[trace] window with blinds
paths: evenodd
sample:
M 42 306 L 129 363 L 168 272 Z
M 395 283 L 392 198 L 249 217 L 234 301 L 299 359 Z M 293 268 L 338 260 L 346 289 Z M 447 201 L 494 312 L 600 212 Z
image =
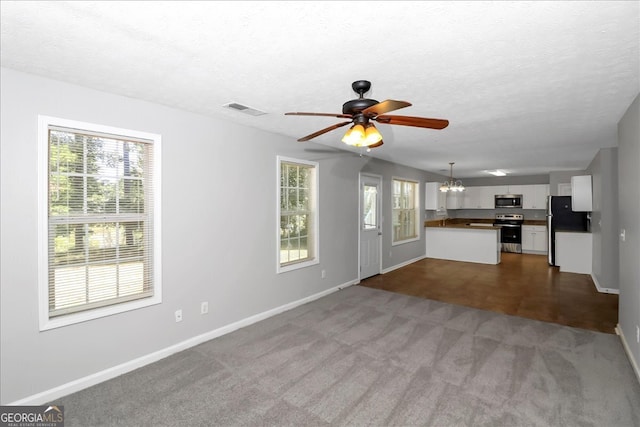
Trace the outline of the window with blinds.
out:
M 392 244 L 403 243 L 419 239 L 419 224 L 420 212 L 418 208 L 419 204 L 419 186 L 418 182 L 407 180 L 393 178 L 392 183 L 393 188 L 392 195 L 392 224 L 393 228 L 392 235 Z
M 160 139 L 156 135 L 48 118 L 41 118 L 41 138 L 46 148 L 46 266 L 42 275 L 41 307 L 46 307 L 40 329 L 60 326 L 156 303 L 160 300 L 158 220 L 158 169 L 156 165 Z
M 278 157 L 278 197 L 279 201 L 278 218 L 278 273 L 318 263 L 317 250 L 318 246 L 317 195 L 317 183 L 318 165 L 314 162 Z

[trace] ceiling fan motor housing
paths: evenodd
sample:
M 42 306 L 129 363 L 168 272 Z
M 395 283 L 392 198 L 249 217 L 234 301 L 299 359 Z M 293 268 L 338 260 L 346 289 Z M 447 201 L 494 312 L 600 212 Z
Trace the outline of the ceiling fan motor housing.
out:
M 370 107 L 379 103 L 377 100 L 369 99 L 364 98 L 364 94 L 369 91 L 371 86 L 371 82 L 366 80 L 359 80 L 352 83 L 352 88 L 355 92 L 359 94 L 359 99 L 350 100 L 343 104 L 343 114 L 348 114 L 355 115 L 359 113 L 365 109 Z
M 379 103 L 377 100 L 361 98 L 357 99 L 351 100 L 343 104 L 342 110 L 343 114 L 349 114 L 354 115 L 364 110 L 365 109 L 370 107 Z

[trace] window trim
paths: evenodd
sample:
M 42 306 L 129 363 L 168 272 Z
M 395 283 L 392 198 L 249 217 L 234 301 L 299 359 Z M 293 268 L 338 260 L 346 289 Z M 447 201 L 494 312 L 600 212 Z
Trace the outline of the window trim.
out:
M 276 225 L 276 270 L 277 274 L 283 273 L 319 264 L 319 167 L 319 163 L 312 161 L 293 158 L 278 155 L 276 163 Z M 295 163 L 313 167 L 313 179 L 315 187 L 312 196 L 314 208 L 312 212 L 313 218 L 313 225 L 311 228 L 314 236 L 313 241 L 314 258 L 309 260 L 295 262 L 285 265 L 281 265 L 280 258 L 280 247 L 281 243 L 280 238 L 281 202 L 281 167 L 282 163 Z
M 420 181 L 408 178 L 392 176 L 390 193 L 391 197 L 391 219 L 390 223 L 391 233 L 391 246 L 396 246 L 421 240 L 421 232 L 420 221 L 421 215 L 419 207 L 420 207 Z M 402 181 L 416 184 L 416 193 L 414 198 L 415 222 L 416 237 L 397 241 L 394 241 L 393 218 L 393 213 L 394 209 L 393 205 L 394 191 L 394 180 Z
M 100 318 L 162 303 L 162 289 L 161 274 L 162 270 L 161 201 L 161 135 L 91 123 L 42 115 L 38 115 L 38 193 L 38 290 L 39 330 L 43 331 Z M 54 317 L 49 318 L 49 294 L 48 271 L 49 262 L 48 243 L 48 230 L 49 226 L 48 215 L 49 203 L 48 199 L 49 159 L 49 131 L 50 127 L 59 127 L 93 133 L 103 133 L 110 136 L 121 136 L 125 138 L 136 138 L 149 141 L 153 144 L 153 167 L 152 178 L 154 195 L 152 224 L 153 230 L 153 284 L 154 294 L 150 297 Z

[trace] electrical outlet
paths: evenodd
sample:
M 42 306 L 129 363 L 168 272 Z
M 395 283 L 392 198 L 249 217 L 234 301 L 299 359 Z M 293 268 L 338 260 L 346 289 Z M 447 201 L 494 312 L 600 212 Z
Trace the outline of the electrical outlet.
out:
M 326 278 L 326 270 L 323 269 L 321 272 L 321 278 L 324 279 Z
M 181 322 L 182 320 L 182 310 L 180 309 L 176 311 L 175 312 L 175 321 L 177 322 Z
M 636 337 L 637 343 L 640 343 L 640 326 L 637 325 L 636 328 Z
M 207 314 L 208 312 L 208 301 L 207 303 L 206 301 L 201 303 L 201 314 Z

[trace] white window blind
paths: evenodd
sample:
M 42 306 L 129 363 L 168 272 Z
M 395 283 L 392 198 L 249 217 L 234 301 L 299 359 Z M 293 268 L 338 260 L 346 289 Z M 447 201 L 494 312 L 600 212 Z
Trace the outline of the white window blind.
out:
M 401 243 L 407 241 L 417 240 L 419 237 L 418 222 L 419 224 L 419 215 L 418 182 L 400 179 L 393 179 L 392 183 L 393 187 L 393 205 L 392 209 L 393 219 L 393 243 Z
M 312 264 L 318 263 L 317 256 L 317 164 L 313 162 L 279 158 L 279 176 L 278 193 L 279 197 L 278 258 L 279 272 Z
M 46 303 L 48 320 L 144 299 L 158 302 L 158 285 L 156 250 L 156 212 L 154 180 L 155 140 L 136 137 L 47 124 L 47 258 Z

